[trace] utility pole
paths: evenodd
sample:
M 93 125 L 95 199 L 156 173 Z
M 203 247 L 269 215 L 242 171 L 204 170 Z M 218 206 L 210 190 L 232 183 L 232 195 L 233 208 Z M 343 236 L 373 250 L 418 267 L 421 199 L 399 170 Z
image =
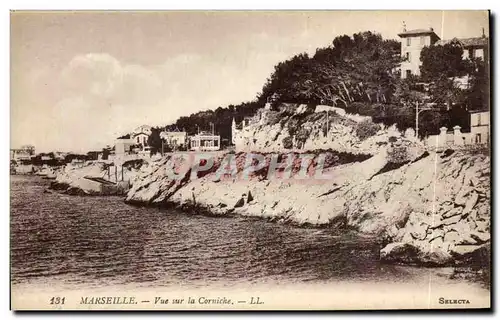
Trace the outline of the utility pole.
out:
M 326 113 L 326 135 L 328 138 L 329 132 L 329 111 L 327 108 Z
M 416 127 L 415 125 L 416 129 L 415 128 L 416 136 L 417 140 L 419 136 L 418 137 L 419 125 L 418 121 L 419 115 L 419 109 L 418 111 L 419 104 L 417 100 L 416 105 Z

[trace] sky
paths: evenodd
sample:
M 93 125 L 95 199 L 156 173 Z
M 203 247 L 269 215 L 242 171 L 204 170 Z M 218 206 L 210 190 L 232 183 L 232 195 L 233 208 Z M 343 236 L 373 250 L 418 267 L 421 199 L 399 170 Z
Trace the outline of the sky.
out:
M 98 12 L 11 12 L 11 149 L 26 144 L 34 144 L 37 152 L 60 151 L 86 152 L 103 148 L 119 136 L 143 124 L 162 125 L 173 123 L 178 118 L 195 112 L 254 100 L 277 63 L 304 51 L 314 55 L 316 48 L 328 46 L 336 36 L 370 30 L 381 33 L 384 38 L 398 39 L 404 21 L 408 30 L 433 27 L 435 32 L 444 39 L 482 36 L 482 27 L 489 36 L 487 11 L 338 11 L 226 12 L 222 11 Z

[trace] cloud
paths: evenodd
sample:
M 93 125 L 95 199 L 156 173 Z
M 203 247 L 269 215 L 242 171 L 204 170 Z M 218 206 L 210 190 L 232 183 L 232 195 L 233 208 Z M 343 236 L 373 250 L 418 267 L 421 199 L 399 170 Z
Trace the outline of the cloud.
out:
M 52 101 L 46 101 L 45 108 L 25 107 L 23 121 L 13 119 L 16 125 L 13 135 L 19 134 L 23 130 L 23 137 L 32 139 L 23 143 L 32 143 L 46 150 L 50 144 L 52 149 L 83 151 L 101 148 L 107 144 L 112 144 L 116 137 L 132 130 L 141 124 L 162 125 L 172 123 L 178 118 L 201 110 L 212 109 L 254 99 L 274 66 L 284 54 L 280 52 L 271 52 L 263 53 L 256 50 L 229 55 L 213 55 L 181 54 L 170 58 L 158 65 L 127 64 L 106 53 L 90 53 L 73 57 L 59 72 L 50 85 Z M 47 82 L 47 78 L 35 73 L 33 88 L 41 88 L 41 80 Z M 45 132 L 39 136 L 34 132 Z
M 113 95 L 117 85 L 119 85 L 122 79 L 122 67 L 117 59 L 107 54 L 95 54 L 89 53 L 89 54 L 74 57 L 62 71 L 60 78 L 61 87 L 69 93 L 86 93 L 97 96 L 108 97 Z

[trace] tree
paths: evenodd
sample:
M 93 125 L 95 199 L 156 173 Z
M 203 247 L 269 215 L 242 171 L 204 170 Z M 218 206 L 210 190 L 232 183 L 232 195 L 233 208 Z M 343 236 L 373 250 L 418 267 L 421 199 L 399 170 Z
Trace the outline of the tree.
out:
M 399 76 L 396 70 L 401 60 L 399 54 L 400 44 L 393 40 L 383 40 L 380 35 L 369 32 L 355 33 L 352 38 L 346 35 L 336 37 L 330 47 L 318 49 L 314 57 L 309 58 L 307 54 L 296 55 L 292 59 L 279 63 L 265 85 L 259 98 L 262 102 L 273 94 L 277 94 L 281 102 L 314 103 L 323 103 L 344 108 L 348 108 L 351 103 L 363 101 L 374 102 L 387 102 L 393 93 Z
M 422 64 L 420 68 L 421 77 L 423 81 L 430 82 L 435 81 L 441 78 L 453 78 L 465 76 L 471 71 L 471 67 L 470 60 L 464 59 L 462 58 L 463 54 L 463 50 L 461 44 L 457 41 L 453 41 L 444 45 L 427 46 L 423 48 L 420 55 L 420 60 Z
M 154 128 L 151 128 L 151 133 L 148 138 L 147 143 L 149 144 L 147 145 L 151 147 L 151 154 L 156 154 L 156 153 L 161 151 L 162 145 L 162 141 L 160 135 L 160 128 L 156 127 L 152 127 Z
M 463 59 L 463 49 L 458 40 L 442 45 L 426 47 L 422 48 L 420 59 L 423 62 L 420 68 L 421 76 L 421 81 L 429 83 L 429 93 L 432 101 L 440 105 L 446 105 L 448 110 L 454 105 L 463 105 L 466 101 L 466 96 L 467 92 L 456 85 L 456 80 L 469 74 L 473 71 L 474 66 L 471 60 Z
M 102 151 L 102 159 L 104 160 L 108 160 L 108 158 L 110 154 L 110 150 L 107 146 L 107 148 L 103 148 Z
M 470 87 L 467 92 L 466 103 L 467 107 L 471 110 L 489 110 L 490 96 L 490 80 L 489 69 L 486 63 L 480 59 L 476 59 L 472 61 L 472 70 L 470 77 Z

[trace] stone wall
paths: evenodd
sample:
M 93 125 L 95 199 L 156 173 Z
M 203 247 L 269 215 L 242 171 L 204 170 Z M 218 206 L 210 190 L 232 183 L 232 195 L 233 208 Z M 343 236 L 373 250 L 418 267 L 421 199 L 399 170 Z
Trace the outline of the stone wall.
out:
M 480 133 L 482 137 L 485 136 L 485 138 L 482 138 L 480 144 L 476 140 L 476 132 L 471 129 L 474 132 L 467 133 L 463 133 L 460 126 L 455 126 L 452 131 L 448 131 L 448 128 L 444 127 L 440 128 L 440 134 L 428 136 L 424 141 L 425 145 L 429 148 L 437 150 L 443 150 L 448 148 L 453 149 L 458 149 L 461 147 L 465 146 L 484 145 L 488 143 L 489 132 L 482 132 Z

